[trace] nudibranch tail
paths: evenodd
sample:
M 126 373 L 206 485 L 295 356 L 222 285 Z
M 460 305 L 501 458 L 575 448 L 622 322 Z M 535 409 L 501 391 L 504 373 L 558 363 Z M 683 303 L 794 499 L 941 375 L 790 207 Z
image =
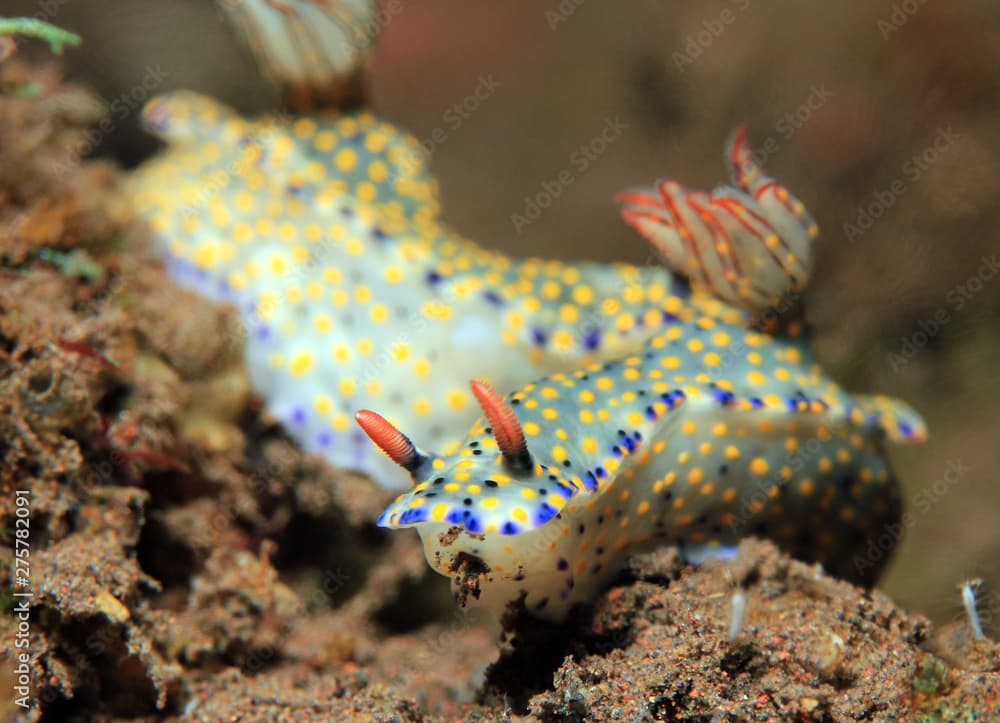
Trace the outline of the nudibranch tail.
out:
M 690 191 L 672 179 L 661 181 L 652 189 L 634 189 L 618 195 L 624 220 L 650 241 L 671 268 L 687 276 L 694 285 L 728 302 L 757 311 L 774 306 L 786 295 L 802 289 L 808 281 L 811 265 L 811 245 L 819 230 L 802 203 L 774 180 L 764 175 L 749 149 L 745 131 L 741 126 L 730 139 L 727 155 L 733 181 L 739 188 L 721 187 L 710 193 Z
M 920 414 L 904 401 L 883 395 L 853 395 L 858 410 L 855 414 L 857 423 L 862 416 L 867 424 L 876 428 L 884 433 L 888 441 L 901 444 L 922 443 L 927 440 L 928 434 L 927 426 Z
M 141 121 L 144 128 L 161 139 L 173 144 L 194 144 L 199 142 L 235 144 L 250 125 L 231 109 L 209 97 L 188 90 L 179 90 L 162 94 L 151 99 L 142 109 Z

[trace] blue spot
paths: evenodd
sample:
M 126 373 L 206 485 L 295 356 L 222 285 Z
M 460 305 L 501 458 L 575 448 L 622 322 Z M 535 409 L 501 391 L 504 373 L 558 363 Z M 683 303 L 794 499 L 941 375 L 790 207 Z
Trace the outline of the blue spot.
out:
M 652 406 L 647 406 L 645 410 L 645 415 L 647 419 L 652 420 L 656 420 L 657 416 L 656 412 Z
M 556 516 L 557 510 L 546 502 L 543 502 L 539 507 L 535 517 L 536 526 L 540 526 L 543 525 Z
M 321 447 L 327 447 L 331 444 L 333 440 L 333 436 L 331 432 L 324 430 L 317 435 L 316 440 L 317 445 Z
M 720 404 L 728 406 L 734 402 L 735 398 L 734 394 L 732 392 L 725 390 L 717 390 L 715 393 L 715 398 Z
M 588 471 L 584 477 L 583 481 L 586 488 L 587 489 L 592 491 L 598 489 L 598 484 L 595 476 L 593 472 Z
M 266 341 L 270 338 L 271 334 L 271 330 L 269 326 L 265 324 L 261 324 L 256 328 L 255 333 L 256 338 L 260 341 Z
M 624 440 L 624 444 L 628 451 L 630 453 L 635 451 L 635 444 L 631 438 L 625 436 Z
M 401 514 L 399 518 L 399 524 L 409 524 L 424 521 L 427 516 L 426 508 L 420 508 L 408 509 Z
M 297 407 L 293 409 L 293 410 L 290 416 L 290 420 L 292 424 L 297 425 L 301 425 L 305 423 L 306 419 L 306 414 L 304 410 Z
M 426 273 L 425 279 L 429 284 L 434 285 L 438 284 L 443 280 L 443 276 L 438 272 L 434 270 L 432 270 Z
M 289 194 L 295 197 L 301 198 L 307 196 L 307 190 L 304 186 L 296 184 L 290 184 L 286 187 Z
M 514 535 L 519 533 L 519 528 L 512 521 L 506 521 L 500 528 L 501 534 L 508 535 Z
M 608 475 L 606 471 L 603 467 L 599 466 L 594 470 L 597 477 L 604 478 Z
M 754 408 L 760 408 L 764 406 L 763 401 L 758 397 L 754 397 L 750 399 L 751 406 Z
M 454 524 L 461 524 L 464 518 L 461 509 L 453 509 L 447 514 L 446 519 L 447 521 Z
M 373 230 L 373 235 L 377 241 L 383 241 L 388 238 L 388 234 L 384 230 L 379 227 L 375 227 Z
M 673 323 L 678 321 L 678 317 L 674 314 L 670 312 L 664 310 L 662 313 L 662 319 L 664 323 Z
M 559 494 L 566 498 L 572 497 L 574 493 L 573 489 L 561 483 L 556 483 L 556 489 Z
M 585 333 L 583 340 L 583 347 L 587 350 L 592 351 L 597 349 L 600 345 L 601 337 L 600 329 L 592 328 Z
M 538 327 L 534 327 L 531 332 L 532 336 L 532 340 L 535 345 L 540 346 L 544 346 L 547 341 L 547 335 L 544 329 Z
M 479 532 L 482 528 L 480 521 L 477 518 L 470 515 L 465 521 L 465 525 L 466 529 L 470 532 Z
M 615 445 L 614 445 L 611 450 L 612 455 L 616 457 L 621 457 L 623 456 L 623 452 L 619 446 Z
M 904 422 L 899 422 L 898 427 L 899 431 L 907 438 L 913 436 L 913 429 L 911 425 Z
M 485 300 L 492 305 L 499 308 L 504 306 L 504 301 L 501 296 L 492 290 L 486 290 L 482 295 Z

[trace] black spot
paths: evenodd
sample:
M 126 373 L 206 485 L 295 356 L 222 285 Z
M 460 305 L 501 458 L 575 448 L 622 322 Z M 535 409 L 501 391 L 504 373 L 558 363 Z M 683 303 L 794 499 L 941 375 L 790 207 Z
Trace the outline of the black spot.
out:
M 496 488 L 498 487 L 498 483 L 496 481 L 489 479 L 485 480 L 484 481 L 484 485 L 489 488 Z
M 467 506 L 471 506 L 472 504 L 472 499 L 470 498 L 467 498 L 463 499 L 463 504 Z
M 471 448 L 476 448 L 480 445 L 478 441 L 471 441 L 468 446 Z
M 476 456 L 479 456 L 483 454 L 483 450 L 479 449 L 475 449 L 472 453 Z
M 581 523 L 578 527 L 578 533 L 582 535 L 583 534 L 585 530 L 585 526 Z
M 568 468 L 572 466 L 571 461 L 567 459 L 562 462 L 564 467 Z
M 445 478 L 441 477 L 437 477 L 433 482 L 434 485 L 441 485 L 445 483 Z
M 724 464 L 723 464 L 719 466 L 719 470 L 718 470 L 720 475 L 726 475 L 728 472 L 728 465 Z
M 569 566 L 568 561 L 563 558 L 560 558 L 557 563 L 557 569 L 561 571 L 567 570 Z

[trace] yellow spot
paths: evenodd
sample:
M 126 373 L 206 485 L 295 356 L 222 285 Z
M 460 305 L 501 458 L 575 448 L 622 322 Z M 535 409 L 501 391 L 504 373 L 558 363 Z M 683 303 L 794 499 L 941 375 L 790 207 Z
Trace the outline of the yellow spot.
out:
M 591 287 L 586 285 L 579 285 L 574 288 L 572 292 L 572 298 L 577 304 L 586 305 L 592 303 L 593 299 L 593 291 Z
M 468 400 L 465 392 L 460 389 L 456 388 L 451 390 L 447 393 L 446 400 L 447 404 L 453 409 L 458 410 L 465 408 Z
M 374 304 L 371 309 L 370 314 L 372 321 L 378 324 L 382 324 L 386 322 L 389 316 L 389 309 L 383 304 Z
M 414 373 L 419 377 L 423 378 L 429 376 L 431 368 L 430 362 L 426 359 L 422 358 L 414 361 L 413 366 Z
M 432 410 L 431 402 L 425 398 L 419 398 L 413 402 L 413 410 L 415 414 L 422 416 L 430 414 Z
M 750 464 L 750 469 L 754 474 L 761 475 L 766 475 L 770 467 L 765 459 L 758 457 L 752 460 Z
M 289 365 L 289 371 L 295 376 L 301 376 L 305 374 L 312 368 L 314 361 L 313 355 L 309 352 L 300 352 L 293 357 Z
M 340 392 L 344 396 L 350 396 L 354 394 L 356 390 L 356 384 L 354 380 L 349 378 L 342 378 L 338 384 Z
M 726 447 L 725 452 L 725 458 L 732 460 L 736 459 L 740 457 L 740 452 L 738 448 L 731 445 Z
M 320 313 L 314 318 L 314 326 L 318 333 L 328 333 L 332 328 L 332 321 L 328 315 Z
M 339 171 L 348 172 L 354 169 L 357 163 L 357 152 L 352 148 L 344 148 L 337 153 L 334 158 L 334 162 Z
M 528 421 L 523 426 L 523 430 L 525 434 L 531 436 L 535 436 L 539 434 L 540 430 L 539 426 L 534 422 Z
M 722 362 L 718 354 L 714 352 L 710 352 L 705 355 L 703 359 L 705 364 L 710 367 L 718 366 Z

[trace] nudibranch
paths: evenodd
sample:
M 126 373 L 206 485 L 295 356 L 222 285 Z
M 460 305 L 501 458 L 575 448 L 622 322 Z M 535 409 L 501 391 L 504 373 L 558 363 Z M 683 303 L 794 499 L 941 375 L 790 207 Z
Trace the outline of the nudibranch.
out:
M 300 443 L 336 465 L 366 472 L 384 485 L 399 488 L 409 482 L 352 423 L 355 410 L 376 405 L 394 425 L 411 430 L 416 444 L 430 448 L 455 447 L 475 417 L 477 407 L 463 380 L 486 378 L 498 389 L 509 392 L 541 376 L 616 358 L 638 349 L 677 322 L 693 323 L 698 317 L 737 325 L 750 313 L 707 294 L 691 294 L 686 283 L 663 268 L 515 259 L 484 249 L 459 235 L 441 221 L 437 187 L 418 141 L 369 113 L 318 112 L 300 116 L 273 114 L 248 120 L 208 97 L 181 90 L 152 100 L 142 113 L 145 125 L 168 143 L 167 151 L 144 164 L 131 178 L 135 205 L 163 246 L 175 277 L 211 296 L 238 305 L 246 328 L 245 352 L 254 389 Z M 643 191 L 635 191 L 637 222 L 663 212 Z M 736 200 L 736 223 L 757 223 Z M 663 246 L 664 253 L 681 259 L 676 250 Z
M 735 133 L 727 155 L 736 187 L 707 194 L 687 191 L 673 180 L 622 194 L 624 218 L 660 248 L 668 265 L 690 278 L 693 294 L 706 294 L 745 313 L 672 318 L 636 352 L 541 378 L 504 397 L 483 381 L 472 381 L 470 390 L 483 411 L 456 452 L 430 454 L 374 411 L 362 410 L 356 420 L 389 457 L 411 475 L 415 485 L 386 508 L 377 523 L 386 528 L 416 527 L 432 569 L 451 578 L 458 599 L 501 613 L 513 603 L 544 619 L 560 621 L 574 604 L 587 602 L 619 572 L 626 557 L 651 546 L 673 544 L 691 561 L 729 554 L 742 536 L 768 536 L 799 557 L 822 562 L 832 572 L 871 583 L 877 570 L 857 571 L 850 560 L 901 516 L 900 493 L 885 453 L 886 442 L 919 442 L 927 436 L 924 422 L 906 403 L 885 397 L 848 394 L 821 371 L 794 321 L 776 323 L 762 312 L 801 290 L 808 279 L 811 240 L 819 233 L 803 205 L 755 164 L 742 131 Z

